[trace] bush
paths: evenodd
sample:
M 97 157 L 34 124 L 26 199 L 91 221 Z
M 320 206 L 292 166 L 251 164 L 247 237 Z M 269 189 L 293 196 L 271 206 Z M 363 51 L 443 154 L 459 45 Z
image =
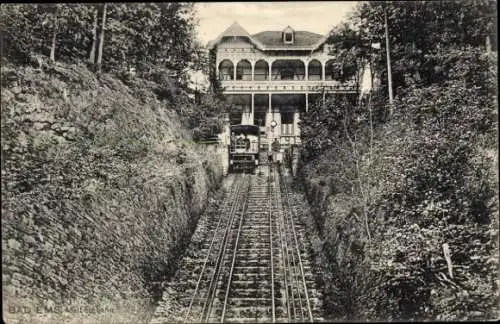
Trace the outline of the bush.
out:
M 493 61 L 475 49 L 453 50 L 445 54 L 448 73 L 444 86 L 409 87 L 396 98 L 393 115 L 386 121 L 365 107 L 353 107 L 347 102 L 315 107 L 303 120 L 304 125 L 301 176 L 313 209 L 313 215 L 321 232 L 330 275 L 337 283 L 326 286 L 327 308 L 336 319 L 375 320 L 448 320 L 489 319 L 497 317 L 498 283 L 494 276 L 498 270 L 498 176 L 495 171 L 499 161 L 491 159 L 497 134 L 496 98 L 490 94 L 496 83 L 496 76 L 491 65 Z M 447 245 L 451 254 L 448 261 L 443 249 Z

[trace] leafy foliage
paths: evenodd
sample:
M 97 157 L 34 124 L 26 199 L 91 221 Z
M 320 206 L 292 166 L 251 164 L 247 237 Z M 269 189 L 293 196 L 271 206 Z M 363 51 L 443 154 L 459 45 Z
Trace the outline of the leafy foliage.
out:
M 382 96 L 386 90 L 373 94 L 358 106 L 340 99 L 313 106 L 302 119 L 303 152 L 300 171 L 323 242 L 323 251 L 327 259 L 326 269 L 331 280 L 325 287 L 326 309 L 336 320 L 480 320 L 496 318 L 498 309 L 498 207 L 498 153 L 497 140 L 498 132 L 496 55 L 484 47 L 486 34 L 491 33 L 489 16 L 484 14 L 491 2 L 444 3 L 423 1 L 411 3 L 393 2 L 375 2 L 361 4 L 351 21 L 357 28 L 339 27 L 337 35 L 347 35 L 344 40 L 332 33 L 331 42 L 339 42 L 356 54 L 360 60 L 375 54 L 364 45 L 383 38 L 383 11 L 387 10 L 391 39 L 391 54 L 394 60 L 395 86 L 399 87 L 391 116 L 387 117 L 388 108 Z M 379 74 L 384 71 L 385 59 L 381 56 L 375 61 Z M 452 14 L 444 5 L 454 7 Z M 445 253 L 445 246 L 449 247 L 450 255 Z M 477 36 L 472 38 L 465 30 Z
M 132 67 L 141 72 L 157 68 L 165 68 L 180 74 L 196 59 L 197 47 L 193 33 L 194 27 L 193 4 L 170 3 L 120 4 L 111 3 L 107 7 L 107 21 L 104 27 L 99 24 L 99 30 L 105 32 L 103 63 L 105 70 L 115 72 Z M 94 13 L 98 10 L 100 20 L 103 6 L 95 4 L 10 4 L 2 7 L 2 33 L 5 46 L 1 56 L 13 62 L 29 62 L 29 56 L 35 53 L 48 56 L 54 31 L 57 35 L 56 60 L 64 62 L 83 62 L 87 60 L 91 50 L 93 39 Z
M 385 51 L 376 52 L 368 49 L 371 43 L 383 43 L 381 48 L 385 48 L 385 42 L 384 13 L 387 13 L 392 68 L 395 93 L 414 83 L 425 86 L 445 80 L 441 78 L 434 77 L 447 69 L 442 65 L 446 60 L 432 60 L 436 55 L 440 57 L 444 49 L 452 47 L 461 48 L 468 46 L 485 49 L 488 39 L 493 49 L 496 49 L 496 16 L 495 1 L 488 0 L 476 1 L 417 1 L 413 2 L 399 1 L 384 1 L 362 2 L 351 16 L 352 28 L 358 32 L 355 38 L 351 35 L 350 39 L 355 39 L 359 48 L 366 49 L 359 54 L 369 60 L 373 53 L 376 72 L 380 77 L 384 91 L 386 91 L 386 60 Z

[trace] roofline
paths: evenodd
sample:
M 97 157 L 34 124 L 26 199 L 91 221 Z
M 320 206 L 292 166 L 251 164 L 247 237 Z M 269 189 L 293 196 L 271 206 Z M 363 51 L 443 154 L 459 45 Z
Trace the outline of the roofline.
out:
M 248 37 L 252 44 L 254 44 L 258 49 L 262 51 L 281 50 L 308 50 L 313 51 L 320 47 L 327 40 L 328 36 L 324 36 L 316 43 L 310 46 L 291 48 L 288 47 L 272 46 L 267 47 L 260 42 L 249 34 L 249 35 L 243 37 Z M 211 40 L 207 45 L 209 50 L 214 48 L 215 46 L 219 44 L 223 36 L 224 32 L 223 32 L 212 42 Z
M 277 50 L 308 50 L 313 51 L 317 49 L 322 45 L 324 44 L 327 39 L 327 37 L 322 37 L 318 42 L 310 46 L 294 47 L 283 47 L 279 46 L 267 47 L 264 48 L 264 51 Z
M 322 45 L 324 44 L 328 37 L 324 37 L 317 42 L 317 43 L 310 46 L 295 47 L 275 46 L 270 47 L 272 46 L 267 47 L 258 41 L 251 37 L 248 37 L 253 44 L 260 50 L 264 51 L 281 50 L 308 50 L 313 51 L 317 49 Z M 216 45 L 218 45 L 221 39 L 216 39 L 215 41 L 211 42 L 210 43 L 209 49 L 213 49 Z
M 251 43 L 255 45 L 258 49 L 263 50 L 265 50 L 265 46 L 261 43 L 255 39 L 250 35 L 248 36 L 244 36 L 242 37 L 247 37 L 250 39 Z M 215 46 L 219 44 L 223 36 L 222 34 L 216 38 L 213 42 L 209 42 L 209 49 L 213 49 Z

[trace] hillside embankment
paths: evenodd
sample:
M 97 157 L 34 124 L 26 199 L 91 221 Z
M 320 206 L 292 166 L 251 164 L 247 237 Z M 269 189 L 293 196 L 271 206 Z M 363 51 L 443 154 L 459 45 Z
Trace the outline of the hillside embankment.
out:
M 23 322 L 66 322 L 78 319 L 82 322 L 144 322 L 150 314 L 155 298 L 161 295 L 162 284 L 173 272 L 177 258 L 194 229 L 199 215 L 204 211 L 213 192 L 218 189 L 223 174 L 217 150 L 192 143 L 189 131 L 183 127 L 179 116 L 168 101 L 157 97 L 155 93 L 156 84 L 142 79 L 129 80 L 126 84 L 108 73 L 97 77 L 84 66 L 57 64 L 42 67 L 6 65 L 2 66 L 1 122 L 2 142 L 2 273 L 4 318 L 8 323 Z
M 479 48 L 451 49 L 439 55 L 448 73 L 440 82 L 411 84 L 405 88 L 400 88 L 392 106 L 387 104 L 384 93 L 376 90 L 363 101 L 347 101 L 340 96 L 311 106 L 308 114 L 301 120 L 303 146 L 301 152 L 299 176 L 311 208 L 312 219 L 321 240 L 314 245 L 324 273 L 325 319 L 330 320 L 382 321 L 405 320 L 498 320 L 498 307 L 500 298 L 498 274 L 499 195 L 498 160 L 498 130 L 496 56 Z
M 418 129 L 418 125 L 399 116 L 377 128 L 373 139 L 355 143 L 359 151 L 352 152 L 354 146 L 348 139 L 338 140 L 332 148 L 323 150 L 319 156 L 307 161 L 303 160 L 299 171 L 300 181 L 311 208 L 311 220 L 320 239 L 314 243 L 316 257 L 322 268 L 325 317 L 326 321 L 405 320 L 490 320 L 498 317 L 498 150 L 494 144 L 496 136 L 495 126 L 485 135 L 473 128 L 475 121 L 483 122 L 491 111 L 486 105 L 482 110 L 470 103 L 443 104 L 434 118 L 446 121 L 445 116 L 451 116 L 447 126 L 430 130 Z M 406 109 L 416 115 L 420 107 L 414 108 L 406 101 L 397 106 L 402 115 Z M 458 96 L 453 89 L 444 89 L 450 95 L 439 99 L 451 101 Z M 414 98 L 433 98 L 427 94 L 417 93 Z M 464 138 L 475 131 L 476 139 Z M 476 119 L 465 117 L 465 112 Z

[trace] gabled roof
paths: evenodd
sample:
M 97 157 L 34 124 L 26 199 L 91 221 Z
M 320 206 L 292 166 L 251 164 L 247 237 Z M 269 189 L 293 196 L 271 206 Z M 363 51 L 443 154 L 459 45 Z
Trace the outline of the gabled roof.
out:
M 263 46 L 257 41 L 253 40 L 251 36 L 239 23 L 235 21 L 235 22 L 222 33 L 218 36 L 216 40 L 212 41 L 209 42 L 207 46 L 210 50 L 212 48 L 221 41 L 223 37 L 248 37 L 250 41 L 260 49 L 262 49 Z
M 293 44 L 283 44 L 282 31 L 264 31 L 259 33 L 252 35 L 252 38 L 256 39 L 266 47 L 274 48 L 277 47 L 295 48 L 299 47 L 312 47 L 324 38 L 324 36 L 314 33 L 306 31 L 294 31 L 295 37 Z
M 326 41 L 327 37 L 314 33 L 306 31 L 294 31 L 295 35 L 294 44 L 283 44 L 282 31 L 265 31 L 252 35 L 251 35 L 235 21 L 231 26 L 218 36 L 216 40 L 209 42 L 207 46 L 211 48 L 220 43 L 223 37 L 230 36 L 234 36 L 247 37 L 259 50 L 285 50 L 289 49 L 306 50 L 315 50 Z M 286 29 L 293 29 L 288 25 Z
M 236 20 L 232 25 L 225 30 L 219 37 L 230 36 L 245 36 L 249 37 L 250 35 Z

